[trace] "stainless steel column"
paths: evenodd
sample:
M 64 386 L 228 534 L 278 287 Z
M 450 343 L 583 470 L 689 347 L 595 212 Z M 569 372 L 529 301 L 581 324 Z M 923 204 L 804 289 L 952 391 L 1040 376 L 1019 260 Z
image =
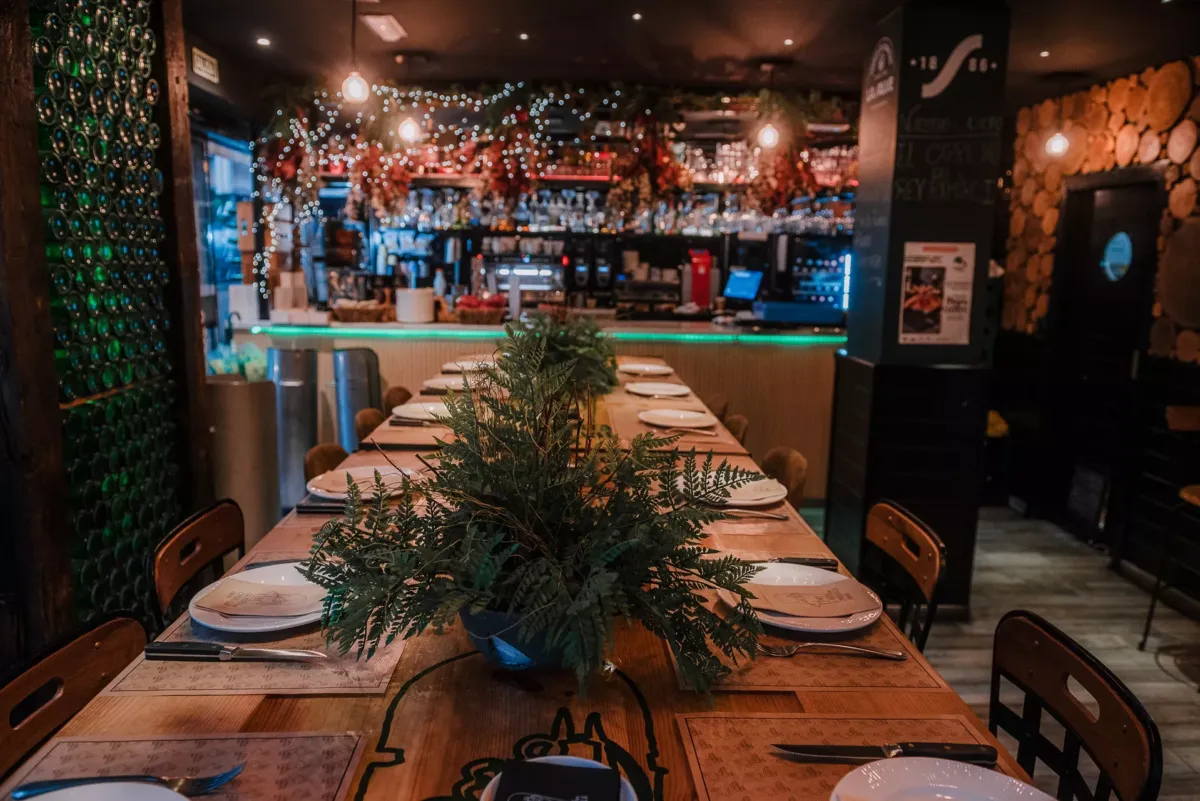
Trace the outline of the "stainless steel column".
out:
M 317 350 L 269 348 L 267 359 L 267 378 L 276 384 L 276 413 L 278 432 L 278 451 L 280 502 L 283 509 L 290 509 L 305 496 L 304 459 L 308 450 L 318 443 L 318 415 Z
M 333 362 L 336 390 L 338 441 L 349 454 L 358 449 L 358 440 L 354 419 L 356 414 L 364 408 L 381 408 L 381 386 L 378 355 L 369 348 L 334 349 Z
M 278 522 L 281 508 L 276 415 L 276 385 L 270 381 L 248 381 L 236 375 L 217 375 L 207 377 L 208 407 L 213 430 L 212 455 L 215 496 L 219 498 L 233 498 L 241 507 L 245 524 L 245 548 L 252 547 Z

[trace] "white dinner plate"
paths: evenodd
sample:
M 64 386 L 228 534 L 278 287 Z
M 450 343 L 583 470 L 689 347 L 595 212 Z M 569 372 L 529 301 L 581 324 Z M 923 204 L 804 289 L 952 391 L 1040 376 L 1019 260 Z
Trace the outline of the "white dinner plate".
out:
M 481 371 L 496 366 L 496 357 L 488 355 L 478 355 L 463 357 L 443 364 L 442 369 L 443 373 L 457 373 Z
M 189 614 L 193 621 L 213 630 L 237 633 L 266 633 L 301 627 L 318 622 L 322 616 L 320 610 L 306 615 L 287 617 L 241 616 L 224 616 L 216 612 L 199 608 L 196 603 L 217 587 L 223 579 L 209 585 L 197 593 L 189 604 Z M 242 581 L 266 585 L 285 586 L 313 586 L 298 570 L 299 561 L 252 568 L 229 575 Z
M 445 390 L 462 391 L 467 389 L 468 376 L 464 373 L 454 373 L 456 374 L 438 376 L 428 379 L 423 382 L 423 387 L 426 389 L 442 391 Z
M 565 755 L 552 755 L 548 756 L 531 758 L 528 762 L 542 762 L 558 765 L 599 769 L 605 769 L 610 767 L 599 762 L 580 757 Z M 480 796 L 480 801 L 495 801 L 495 796 L 502 773 L 497 773 L 489 782 Z M 619 801 L 637 801 L 636 793 L 626 778 L 622 775 L 620 779 L 620 786 Z
M 767 506 L 779 503 L 787 498 L 788 490 L 784 485 L 773 479 L 764 477 L 758 480 L 749 481 L 729 490 L 729 497 L 726 502 L 712 504 L 717 506 L 739 508 L 747 508 Z M 684 491 L 683 476 L 679 480 L 680 489 Z
M 647 424 L 662 427 L 700 429 L 711 428 L 719 422 L 717 418 L 709 412 L 703 411 L 679 409 L 649 409 L 638 412 L 638 419 Z
M 345 500 L 347 496 L 347 473 L 359 488 L 365 498 L 373 498 L 375 486 L 374 473 L 378 471 L 387 488 L 393 492 L 399 490 L 403 485 L 403 476 L 408 476 L 410 480 L 414 480 L 418 474 L 415 470 L 390 466 L 375 467 L 370 465 L 336 469 L 315 477 L 307 483 L 306 488 L 309 493 L 317 497 L 332 500 Z
M 83 785 L 43 794 L 36 797 L 48 801 L 186 801 L 186 797 L 160 785 L 137 782 L 114 782 Z
M 788 630 L 802 632 L 849 632 L 866 627 L 878 620 L 882 613 L 882 604 L 876 594 L 868 590 L 876 605 L 873 609 L 847 616 L 837 617 L 813 618 L 782 615 L 756 609 L 756 614 L 763 623 Z M 766 563 L 758 573 L 749 580 L 751 592 L 754 584 L 761 584 L 781 586 L 819 586 L 856 579 L 834 572 L 810 566 L 779 563 Z M 736 606 L 737 600 L 732 593 L 722 590 L 717 592 L 722 601 L 731 606 Z
M 690 389 L 686 385 L 661 382 L 631 382 L 625 385 L 626 391 L 632 394 L 649 397 L 658 396 L 683 397 L 690 394 Z
M 644 376 L 665 376 L 673 374 L 674 370 L 670 366 L 654 363 L 641 363 L 629 362 L 618 366 L 618 371 L 628 374 Z
M 832 791 L 829 801 L 922 801 L 929 799 L 940 801 L 1052 801 L 1052 797 L 1032 786 L 990 769 L 948 760 L 918 757 L 899 757 L 877 761 L 861 766 L 845 775 Z
M 440 401 L 434 402 L 430 401 L 424 402 L 413 401 L 392 408 L 392 414 L 403 419 L 426 421 L 434 421 L 438 418 L 443 418 L 447 416 L 448 410 L 445 403 Z

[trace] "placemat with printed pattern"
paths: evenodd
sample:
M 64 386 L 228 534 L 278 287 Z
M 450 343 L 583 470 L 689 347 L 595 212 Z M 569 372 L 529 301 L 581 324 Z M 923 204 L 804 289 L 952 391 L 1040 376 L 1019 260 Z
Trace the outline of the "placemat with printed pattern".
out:
M 772 754 L 771 744 L 883 745 L 898 742 L 987 743 L 987 739 L 962 716 L 879 717 L 869 716 L 800 714 L 796 715 L 727 713 L 677 714 L 677 722 L 683 739 L 699 801 L 811 801 L 828 798 L 839 780 L 857 766 L 848 764 L 798 763 Z
M 254 733 L 250 734 L 180 735 L 129 738 L 92 736 L 55 738 L 29 759 L 0 790 L 0 797 L 7 798 L 11 789 L 24 782 L 77 777 L 135 775 L 178 776 L 207 776 L 222 773 L 241 763 L 246 763 L 242 774 L 204 799 L 235 801 L 338 801 L 346 796 L 365 741 L 359 733 Z

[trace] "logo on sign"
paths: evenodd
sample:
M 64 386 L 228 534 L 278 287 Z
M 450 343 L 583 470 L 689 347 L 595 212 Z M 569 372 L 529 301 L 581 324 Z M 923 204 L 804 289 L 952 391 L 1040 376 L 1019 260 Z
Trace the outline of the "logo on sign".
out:
M 192 67 L 195 74 L 215 84 L 219 84 L 220 80 L 217 59 L 201 50 L 193 46 L 192 51 Z
M 873 50 L 867 68 L 866 85 L 864 91 L 864 102 L 870 104 L 878 101 L 894 92 L 896 88 L 896 62 L 894 45 L 890 38 L 884 37 L 878 41 Z
M 983 34 L 973 34 L 962 39 L 954 48 L 947 59 L 939 64 L 939 58 L 935 55 L 922 56 L 910 60 L 910 66 L 919 66 L 920 70 L 938 71 L 932 80 L 921 84 L 921 97 L 925 100 L 939 96 L 948 88 L 965 66 L 968 73 L 986 73 L 999 68 L 998 62 L 990 60 L 986 54 L 975 56 L 975 52 L 983 48 Z

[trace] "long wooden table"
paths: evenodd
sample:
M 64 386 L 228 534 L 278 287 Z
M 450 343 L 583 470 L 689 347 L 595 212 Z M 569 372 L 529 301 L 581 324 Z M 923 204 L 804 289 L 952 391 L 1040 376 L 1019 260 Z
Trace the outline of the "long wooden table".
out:
M 740 717 L 805 714 L 840 721 L 879 718 L 913 722 L 914 728 L 945 720 L 961 721 L 983 740 L 1000 748 L 1002 771 L 1024 779 L 1023 773 L 980 721 L 885 616 L 874 628 L 868 641 L 897 643 L 909 653 L 909 662 L 895 663 L 829 654 L 807 657 L 808 676 L 796 686 L 754 686 L 775 680 L 770 675 L 735 692 L 715 691 L 710 698 L 681 688 L 666 646 L 639 626 L 620 624 L 609 670 L 580 695 L 573 676 L 512 674 L 492 668 L 472 649 L 460 627 L 443 633 L 430 632 L 408 641 L 384 695 L 305 696 L 238 694 L 197 696 L 100 696 L 87 706 L 58 736 L 130 736 L 276 732 L 363 732 L 366 742 L 364 755 L 353 771 L 349 797 L 368 799 L 475 799 L 506 758 L 568 752 L 618 765 L 637 789 L 640 800 L 692 801 L 698 794 L 681 734 L 689 724 L 676 717 L 684 713 L 738 713 Z M 790 506 L 788 521 L 745 521 L 716 523 L 708 535 L 711 546 L 756 559 L 776 555 L 832 555 L 821 541 Z M 292 513 L 285 517 L 240 564 L 261 553 L 282 554 L 308 550 L 314 534 L 328 518 Z M 357 451 L 344 465 L 395 465 L 417 467 L 429 451 Z M 891 684 L 892 666 L 920 679 L 900 688 Z M 610 402 L 635 405 L 645 402 L 622 392 Z M 748 468 L 754 466 L 747 455 L 723 457 Z M 293 765 L 298 781 L 310 768 Z M 169 662 L 171 669 L 184 670 L 188 666 Z

